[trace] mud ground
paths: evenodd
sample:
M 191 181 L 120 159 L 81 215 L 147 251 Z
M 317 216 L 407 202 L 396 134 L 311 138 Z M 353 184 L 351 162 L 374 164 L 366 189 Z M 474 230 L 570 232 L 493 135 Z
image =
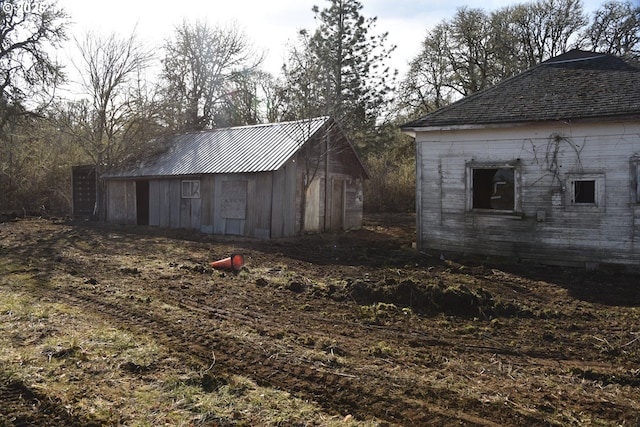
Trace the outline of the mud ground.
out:
M 411 215 L 367 217 L 362 231 L 269 241 L 203 235 L 195 232 L 144 227 L 109 227 L 101 224 L 38 219 L 0 223 L 1 286 L 5 292 L 26 292 L 33 297 L 74 307 L 127 330 L 147 334 L 170 350 L 175 360 L 198 360 L 207 365 L 215 354 L 215 368 L 203 381 L 203 389 L 215 389 L 232 375 L 243 375 L 263 386 L 289 392 L 292 396 L 316 403 L 328 414 L 390 426 L 640 425 L 640 277 L 610 272 L 588 272 L 578 269 L 512 263 L 493 259 L 441 259 L 439 254 L 418 254 L 410 247 L 415 238 Z M 48 392 L 46 383 L 36 387 L 17 380 L 15 375 L 0 375 L 0 425 L 104 425 L 95 415 L 65 411 L 65 404 Z M 213 270 L 209 263 L 234 253 L 244 254 L 245 267 L 237 273 Z M 161 366 L 130 364 L 120 368 L 140 376 Z M 218 419 L 214 425 L 252 425 L 252 420 Z M 321 425 L 320 420 L 284 421 L 277 425 Z M 0 360 L 0 368 L 8 370 L 11 361 Z M 22 277 L 33 285 L 20 286 Z

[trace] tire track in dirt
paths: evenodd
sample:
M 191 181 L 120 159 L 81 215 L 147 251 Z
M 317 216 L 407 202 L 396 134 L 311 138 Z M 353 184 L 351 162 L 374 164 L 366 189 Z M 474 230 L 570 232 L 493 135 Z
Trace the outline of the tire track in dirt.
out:
M 56 400 L 41 394 L 31 389 L 21 382 L 5 376 L 0 375 L 0 399 L 4 413 L 0 413 L 0 426 L 11 426 L 22 427 L 35 426 L 62 427 L 98 427 L 102 424 L 85 417 L 77 417 L 70 415 L 66 409 Z
M 73 295 L 58 290 L 50 292 L 49 298 L 95 312 L 124 328 L 150 335 L 160 343 L 177 352 L 187 353 L 201 361 L 207 367 L 215 359 L 215 365 L 230 374 L 249 376 L 260 385 L 284 389 L 299 397 L 314 400 L 322 407 L 338 414 L 349 414 L 361 419 L 375 418 L 391 423 L 405 426 L 433 424 L 444 425 L 458 425 L 462 421 L 469 425 L 493 426 L 497 424 L 482 415 L 491 412 L 487 405 L 480 405 L 482 414 L 472 415 L 474 402 L 460 402 L 460 408 L 455 408 L 453 392 L 446 392 L 444 398 L 447 408 L 439 404 L 440 396 L 438 392 L 415 389 L 415 384 L 390 385 L 383 372 L 352 375 L 321 370 L 300 359 L 293 359 L 273 348 L 255 348 L 242 343 L 232 337 L 219 333 L 210 320 L 198 322 L 184 317 L 179 327 L 173 322 L 126 303 L 113 303 L 106 301 L 99 295 L 91 295 L 80 292 Z M 193 305 L 191 308 L 209 312 L 215 320 L 241 317 L 245 321 L 256 321 L 245 316 L 230 315 L 226 310 L 211 311 Z
M 509 401 L 493 403 L 466 393 L 446 390 L 436 381 L 411 381 L 410 375 L 418 376 L 440 371 L 439 358 L 453 357 L 452 371 L 443 370 L 446 375 L 474 388 L 474 368 L 486 366 L 491 355 L 503 355 L 494 363 L 534 364 L 545 369 L 536 375 L 557 375 L 616 382 L 620 372 L 603 364 L 608 358 L 599 356 L 588 341 L 575 339 L 572 329 L 558 327 L 553 340 L 544 341 L 545 351 L 537 339 L 503 332 L 515 324 L 515 333 L 529 332 L 532 325 L 542 326 L 542 322 L 512 322 L 508 320 L 488 334 L 467 319 L 453 318 L 443 321 L 443 326 L 431 327 L 428 320 L 419 322 L 419 331 L 405 331 L 398 321 L 385 326 L 358 321 L 357 304 L 345 309 L 323 295 L 292 294 L 274 281 L 261 290 L 241 276 L 237 280 L 209 275 L 211 271 L 201 271 L 207 257 L 203 248 L 153 259 L 154 264 L 148 267 L 139 263 L 150 251 L 148 247 L 118 246 L 118 253 L 132 257 L 132 264 L 120 257 L 108 257 L 97 252 L 60 251 L 56 261 L 41 249 L 43 236 L 28 251 L 22 242 L 21 255 L 40 254 L 40 258 L 31 255 L 32 262 L 48 266 L 21 270 L 21 274 L 33 274 L 46 285 L 56 275 L 67 284 L 46 292 L 47 297 L 103 316 L 115 325 L 154 337 L 173 354 L 210 366 L 213 358 L 222 375 L 233 373 L 255 379 L 259 384 L 283 389 L 303 398 L 314 400 L 330 411 L 368 419 L 372 417 L 403 425 L 543 425 L 550 407 L 535 391 L 524 391 L 518 403 L 531 401 L 537 411 L 529 417 Z M 338 345 L 348 351 L 340 365 L 318 363 L 319 359 L 307 358 L 310 346 L 304 344 L 304 338 L 322 339 L 338 332 Z M 365 347 L 378 341 L 385 341 L 410 355 L 393 360 L 367 356 Z M 611 404 L 602 398 L 585 396 L 580 399 L 561 401 L 573 414 Z M 618 417 L 614 408 L 604 406 L 601 412 L 611 419 L 632 419 L 630 408 L 623 403 Z M 312 266 L 305 263 L 289 271 L 304 277 Z M 96 286 L 75 286 L 88 278 L 98 280 Z M 393 367 L 402 377 L 386 375 L 385 366 Z M 586 362 L 573 361 L 585 349 Z M 358 277 L 361 273 L 348 270 L 343 277 Z M 501 375 L 496 375 L 493 384 L 499 391 Z M 251 336 L 246 337 L 233 333 L 235 327 Z M 418 360 L 435 353 L 434 362 Z M 320 315 L 322 309 L 332 313 L 330 318 Z M 12 253 L 16 265 L 25 262 Z M 465 325 L 475 329 L 474 334 L 465 330 Z M 170 306 L 165 316 L 163 302 Z M 585 323 L 584 330 L 590 331 L 591 324 Z M 166 289 L 176 283 L 175 292 Z M 311 312 L 301 308 L 306 302 Z M 572 371 L 572 365 L 585 368 Z M 145 302 L 148 294 L 154 303 Z M 337 331 L 329 332 L 335 323 Z M 327 351 L 317 346 L 313 350 Z M 564 350 L 570 344 L 574 349 Z

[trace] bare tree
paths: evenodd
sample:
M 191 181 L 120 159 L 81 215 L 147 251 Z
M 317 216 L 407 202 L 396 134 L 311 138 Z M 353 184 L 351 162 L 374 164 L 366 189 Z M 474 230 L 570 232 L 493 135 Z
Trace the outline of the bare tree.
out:
M 67 14 L 52 3 L 31 2 L 20 0 L 4 0 L 0 9 L 0 129 L 4 128 L 11 116 L 23 113 L 29 108 L 24 103 L 31 102 L 30 107 L 36 107 L 34 100 L 47 93 L 63 80 L 62 66 L 51 56 L 51 48 L 57 48 L 66 38 Z
M 534 2 L 505 7 L 489 14 L 480 9 L 459 8 L 452 20 L 441 22 L 433 31 L 429 32 L 423 43 L 421 52 L 411 63 L 411 67 L 403 85 L 403 99 L 408 101 L 405 106 L 409 115 L 421 114 L 430 109 L 440 107 L 454 99 L 453 90 L 463 97 L 488 87 L 579 45 L 580 41 L 579 31 L 586 25 L 587 19 L 580 0 L 538 0 Z
M 138 83 L 140 74 L 149 66 L 152 57 L 137 40 L 134 34 L 125 39 L 113 34 L 105 38 L 89 32 L 83 40 L 77 42 L 82 60 L 77 67 L 81 74 L 81 82 L 89 108 L 87 117 L 89 126 L 81 142 L 96 164 L 107 169 L 117 165 L 121 159 L 125 150 L 127 141 L 123 136 L 127 131 L 130 123 L 138 112 L 131 108 L 132 94 Z
M 565 52 L 579 43 L 577 35 L 579 30 L 587 24 L 588 20 L 584 12 L 581 0 L 539 0 L 534 3 L 520 5 L 513 9 L 512 19 L 514 23 L 513 30 L 527 62 L 523 65 L 527 68 L 534 66 L 547 59 Z
M 283 90 L 286 108 L 283 115 L 286 120 L 309 119 L 316 117 L 330 114 L 327 96 L 328 91 L 324 82 L 327 77 L 323 75 L 323 67 L 312 51 L 310 44 L 311 40 L 306 30 L 301 30 L 298 34 L 298 42 L 289 47 L 288 58 L 287 62 L 283 67 L 285 81 Z
M 51 99 L 53 90 L 64 78 L 62 67 L 51 55 L 53 48 L 57 48 L 67 38 L 65 34 L 68 18 L 65 12 L 52 3 L 17 0 L 3 0 L 0 9 L 0 205 L 5 209 L 12 209 L 23 205 L 24 200 L 18 200 L 20 191 L 20 182 L 28 173 L 23 162 L 24 154 L 29 148 L 29 139 L 22 136 L 22 132 L 30 127 L 31 122 L 40 111 Z
M 450 25 L 450 47 L 448 54 L 453 73 L 452 87 L 463 95 L 468 95 L 491 85 L 491 69 L 493 50 L 491 34 L 491 24 L 489 18 L 483 10 L 463 7 L 458 10 Z
M 591 25 L 587 28 L 584 35 L 587 43 L 595 51 L 623 56 L 640 57 L 640 6 L 634 6 L 629 2 L 608 1 L 602 5 L 599 9 L 594 12 Z
M 439 108 L 449 103 L 453 95 L 453 90 L 450 83 L 451 67 L 448 57 L 449 43 L 449 26 L 447 22 L 443 21 L 430 30 L 422 43 L 422 49 L 418 55 L 409 62 L 409 70 L 400 85 L 400 95 L 397 102 L 399 112 L 411 114 L 421 115 Z
M 286 104 L 285 91 L 283 81 L 267 72 L 259 72 L 257 82 L 262 99 L 262 107 L 265 121 L 271 123 L 281 121 L 285 114 Z
M 175 128 L 182 130 L 201 129 L 207 127 L 216 127 L 215 115 L 221 113 L 226 102 L 232 99 L 232 94 L 243 89 L 237 85 L 245 81 L 242 77 L 254 71 L 262 61 L 262 57 L 252 51 L 246 36 L 234 25 L 223 27 L 211 27 L 207 23 L 197 22 L 191 25 L 186 21 L 176 28 L 172 39 L 167 40 L 164 47 L 165 51 L 162 75 L 164 81 L 166 101 L 176 118 Z
M 147 142 L 150 135 L 141 131 L 154 126 L 149 111 L 140 104 L 146 102 L 142 96 L 144 90 L 141 85 L 142 75 L 149 65 L 152 58 L 145 48 L 137 41 L 135 33 L 127 38 L 121 38 L 114 34 L 107 37 L 102 37 L 94 33 L 89 33 L 81 40 L 77 40 L 81 61 L 76 66 L 81 75 L 81 85 L 84 97 L 78 101 L 72 101 L 61 107 L 58 117 L 60 125 L 76 144 L 82 147 L 95 166 L 98 175 L 121 166 L 141 151 L 138 147 Z M 104 189 L 100 180 L 98 187 L 98 211 L 104 215 Z

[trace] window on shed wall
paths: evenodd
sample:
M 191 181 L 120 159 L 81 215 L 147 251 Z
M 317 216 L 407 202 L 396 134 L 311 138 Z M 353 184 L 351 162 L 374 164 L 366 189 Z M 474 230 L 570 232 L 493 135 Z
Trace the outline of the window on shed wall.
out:
M 187 199 L 200 199 L 200 180 L 183 180 L 181 183 L 181 197 Z
M 471 167 L 471 201 L 471 205 L 472 209 L 482 209 L 512 212 L 516 210 L 516 193 L 517 189 L 516 170 L 514 167 L 482 167 Z

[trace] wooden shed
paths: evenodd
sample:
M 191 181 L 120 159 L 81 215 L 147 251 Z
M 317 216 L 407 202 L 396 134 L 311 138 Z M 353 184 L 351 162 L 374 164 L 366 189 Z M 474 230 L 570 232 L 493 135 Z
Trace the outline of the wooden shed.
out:
M 105 175 L 107 198 L 107 221 L 113 223 L 147 225 L 162 227 L 196 229 L 206 233 L 270 238 L 294 236 L 303 232 L 316 232 L 361 228 L 363 211 L 363 181 L 368 175 L 356 152 L 336 122 L 327 116 L 314 119 L 192 132 L 171 137 L 164 152 L 133 170 Z
M 640 264 L 640 69 L 637 64 L 614 56 L 574 50 L 540 64 L 491 88 L 472 95 L 403 126 L 404 131 L 415 137 L 417 150 L 417 239 L 420 250 L 506 256 L 548 263 L 594 267 L 612 264 L 637 268 Z

